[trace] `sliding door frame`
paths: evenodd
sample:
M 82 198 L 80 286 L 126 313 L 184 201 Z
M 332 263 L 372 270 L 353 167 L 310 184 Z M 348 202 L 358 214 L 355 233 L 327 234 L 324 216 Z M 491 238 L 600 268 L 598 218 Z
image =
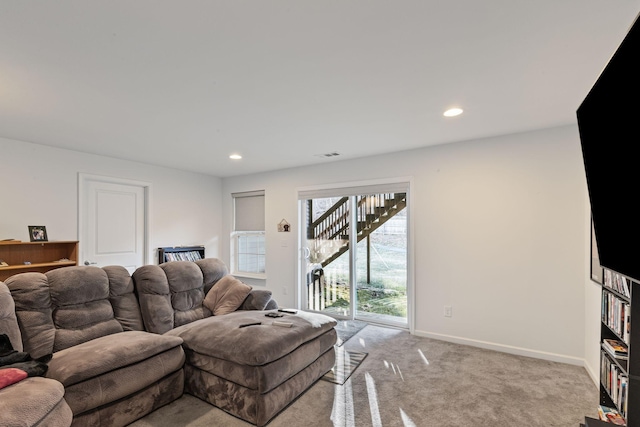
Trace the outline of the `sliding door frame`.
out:
M 411 192 L 413 185 L 413 177 L 398 177 L 386 179 L 339 183 L 297 188 L 296 192 L 298 200 L 298 252 L 299 256 L 298 263 L 298 285 L 296 291 L 296 301 L 297 309 L 306 309 L 307 293 L 307 269 L 305 251 L 306 246 L 305 213 L 303 200 L 310 198 L 321 198 L 322 194 L 345 195 L 341 191 L 369 193 L 376 193 L 375 188 L 393 185 L 404 185 L 406 189 L 407 206 L 407 254 L 407 325 L 410 333 L 414 334 L 415 322 L 415 272 L 414 241 L 413 237 L 414 223 L 413 204 L 411 198 Z M 356 277 L 355 273 L 356 263 L 356 250 L 350 250 L 350 269 L 349 273 L 350 281 L 353 284 Z M 353 308 L 356 295 L 356 286 L 350 286 L 351 303 Z M 350 233 L 350 247 L 355 249 L 357 238 L 356 233 Z M 351 209 L 350 225 L 356 223 L 356 209 Z M 356 310 L 350 310 L 350 319 L 355 319 Z M 313 195 L 309 198 L 305 195 Z

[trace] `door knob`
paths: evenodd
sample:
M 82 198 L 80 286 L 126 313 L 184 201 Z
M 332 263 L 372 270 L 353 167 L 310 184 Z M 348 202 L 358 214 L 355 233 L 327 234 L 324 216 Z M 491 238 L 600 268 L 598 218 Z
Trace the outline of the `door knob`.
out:
M 94 262 L 85 261 L 84 264 L 85 266 L 94 265 L 98 263 Z

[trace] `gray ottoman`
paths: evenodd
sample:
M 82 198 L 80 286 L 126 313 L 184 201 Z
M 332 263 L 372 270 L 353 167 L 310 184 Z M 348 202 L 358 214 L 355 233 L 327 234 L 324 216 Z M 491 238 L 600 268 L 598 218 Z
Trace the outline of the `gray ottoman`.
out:
M 336 321 L 326 316 L 304 313 L 289 315 L 275 319 L 264 316 L 268 311 L 238 311 L 230 314 L 205 318 L 176 328 L 165 334 L 182 337 L 186 356 L 185 373 L 185 391 L 233 415 L 258 426 L 263 426 L 333 367 L 335 359 L 334 346 L 337 340 L 335 328 Z M 273 321 L 289 322 L 291 327 L 275 326 Z M 239 326 L 260 321 L 260 325 L 241 327 Z

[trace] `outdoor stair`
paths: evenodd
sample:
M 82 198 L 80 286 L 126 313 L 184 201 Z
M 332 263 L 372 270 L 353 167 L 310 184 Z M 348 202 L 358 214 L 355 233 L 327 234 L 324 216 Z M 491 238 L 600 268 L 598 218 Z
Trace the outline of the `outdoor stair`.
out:
M 343 197 L 314 222 L 310 223 L 308 240 L 312 241 L 313 250 L 321 254 L 318 261 L 324 268 L 349 250 L 349 240 L 348 233 L 350 222 L 350 205 L 348 197 Z M 406 193 L 385 193 L 357 197 L 357 217 L 361 220 L 356 223 L 357 231 L 357 242 L 365 239 L 406 207 Z M 324 243 L 332 241 L 332 245 L 328 246 Z

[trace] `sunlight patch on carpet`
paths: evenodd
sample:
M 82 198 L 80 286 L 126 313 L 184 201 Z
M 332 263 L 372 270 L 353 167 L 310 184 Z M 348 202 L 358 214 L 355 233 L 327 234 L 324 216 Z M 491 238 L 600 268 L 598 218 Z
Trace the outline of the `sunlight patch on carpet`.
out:
M 366 322 L 355 320 L 339 320 L 335 328 L 338 336 L 338 340 L 337 345 L 341 346 L 347 341 L 361 330 L 368 325 Z
M 368 395 L 369 401 L 370 410 L 372 422 L 373 427 L 382 427 L 382 424 L 379 407 L 376 387 L 372 376 L 366 371 L 365 377 Z
M 320 379 L 341 385 L 344 384 L 366 357 L 369 353 L 350 351 L 336 346 L 336 360 L 333 368 Z
M 344 386 L 336 384 L 335 387 L 335 392 L 331 418 L 334 427 L 355 427 L 355 413 L 353 392 L 350 380 Z

